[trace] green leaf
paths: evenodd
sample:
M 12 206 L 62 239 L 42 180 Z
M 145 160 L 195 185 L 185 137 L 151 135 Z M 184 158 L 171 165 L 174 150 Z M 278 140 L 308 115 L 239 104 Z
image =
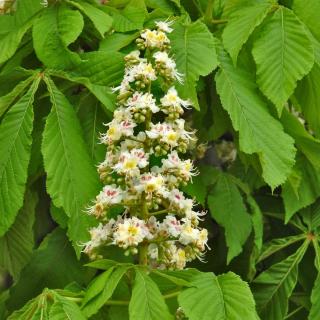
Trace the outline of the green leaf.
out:
M 118 284 L 128 269 L 128 265 L 120 266 L 111 268 L 95 279 L 91 286 L 88 289 L 84 298 L 82 309 L 84 314 L 89 317 L 98 312 L 106 302 L 110 299 Z
M 9 310 L 13 310 L 18 309 L 30 299 L 41 293 L 44 288 L 62 288 L 74 281 L 83 286 L 88 279 L 88 274 L 86 274 L 81 262 L 77 261 L 74 251 L 62 229 L 57 228 L 43 240 L 40 246 L 34 252 L 28 264 L 21 272 L 19 280 L 10 290 L 10 297 L 7 304 Z
M 28 21 L 31 18 L 38 12 L 43 8 L 40 1 L 36 0 L 25 0 L 21 1 L 17 1 L 17 10 L 14 16 L 15 21 L 16 25 L 21 25 Z
M 147 13 L 144 2 L 139 0 L 131 0 L 124 9 L 120 10 L 113 8 L 109 7 L 109 12 L 113 18 L 113 27 L 116 32 L 126 32 L 135 30 L 139 30 L 143 29 L 143 24 Z
M 296 86 L 298 80 L 302 79 L 312 68 L 314 60 L 313 46 L 306 33 L 303 26 L 291 10 L 281 6 L 277 10 L 272 17 L 265 25 L 258 39 L 255 41 L 252 53 L 257 66 L 257 81 L 261 90 L 276 106 L 279 115 L 281 114 L 284 104 L 292 94 Z
M 93 84 L 111 87 L 121 82 L 124 74 L 124 63 L 123 54 L 116 52 L 107 52 L 97 51 L 83 54 L 81 57 L 83 60 L 79 65 L 70 72 L 71 76 L 86 77 Z
M 119 51 L 121 49 L 127 46 L 135 39 L 139 36 L 139 32 L 135 32 L 130 34 L 117 33 L 113 33 L 109 35 L 106 36 L 100 43 L 99 49 L 100 51 L 113 52 Z
M 320 100 L 320 84 L 318 80 L 320 77 L 320 61 L 316 61 L 310 73 L 304 78 L 299 82 L 297 88 L 295 92 L 295 96 L 301 106 L 304 115 L 311 129 L 315 131 L 317 137 L 320 137 L 320 114 L 318 111 L 318 104 Z
M 35 209 L 38 199 L 37 195 L 28 191 L 25 197 L 25 202 L 23 207 L 20 211 L 14 223 L 3 237 L 0 238 L 0 266 L 5 269 L 8 270 L 15 280 L 17 280 L 21 270 L 29 261 L 34 247 L 34 236 L 33 227 L 35 216 Z
M 319 316 L 320 312 L 320 274 L 319 272 L 315 281 L 314 286 L 311 293 L 311 307 L 309 315 L 308 320 L 317 320 Z
M 79 109 L 78 114 L 83 131 L 86 144 L 88 148 L 89 154 L 93 162 L 93 163 L 97 164 L 101 162 L 105 159 L 106 149 L 105 145 L 99 143 L 99 138 L 100 134 L 106 130 L 103 124 L 108 122 L 108 119 L 104 113 L 99 106 L 98 101 L 94 99 L 91 95 L 84 98 Z
M 4 114 L 14 101 L 21 95 L 34 79 L 36 77 L 32 76 L 24 80 L 19 82 L 14 88 L 12 91 L 5 95 L 1 97 L 0 98 L 0 117 Z
M 25 95 L 21 97 L 5 116 L 0 126 L 0 214 L 0 236 L 4 234 L 12 224 L 17 214 L 23 203 L 23 199 L 27 177 L 28 164 L 29 164 L 32 139 L 31 135 L 33 127 L 33 112 L 32 107 L 34 96 L 40 81 L 39 76 Z
M 297 16 L 308 28 L 317 39 L 319 42 L 320 40 L 320 20 L 318 14 L 319 11 L 320 13 L 320 2 L 317 0 L 309 0 L 307 6 L 305 1 L 301 0 L 294 0 L 292 8 L 294 12 Z
M 84 1 L 81 1 L 77 0 L 77 2 L 73 1 L 68 1 L 68 4 L 69 3 L 76 7 L 91 20 L 93 24 L 100 34 L 103 39 L 105 33 L 110 30 L 110 29 L 112 25 L 112 18 L 107 14 L 101 10 L 90 4 Z
M 320 202 L 318 198 L 317 201 L 310 206 L 302 210 L 301 210 L 300 214 L 302 218 L 304 223 L 307 225 L 308 229 L 308 231 L 316 231 L 319 226 L 320 226 Z
M 231 177 L 227 174 L 221 173 L 219 176 L 217 181 L 213 188 L 208 195 L 208 204 L 212 217 L 217 221 L 219 225 L 223 226 L 225 230 L 225 236 L 228 249 L 227 264 L 235 257 L 241 253 L 244 244 L 251 232 L 251 219 L 247 211 L 240 193 L 237 187 L 234 183 Z M 235 225 L 234 221 L 238 221 Z
M 77 64 L 81 61 L 78 55 L 70 51 L 67 47 L 70 44 L 75 41 L 80 34 L 82 30 L 84 22 L 81 14 L 77 11 L 72 10 L 64 4 L 57 4 L 46 9 L 42 15 L 35 21 L 33 28 L 33 41 L 36 54 L 40 61 L 48 67 L 60 69 L 69 68 Z
M 168 308 L 162 295 L 159 289 L 152 279 L 146 274 L 144 270 L 137 269 L 132 292 L 132 296 L 129 305 L 129 312 L 130 320 L 173 320 L 173 316 L 169 312 Z
M 53 304 L 50 309 L 49 315 L 49 319 L 52 320 L 85 320 L 88 319 L 84 316 L 79 307 L 76 303 L 72 301 L 67 298 L 55 293 L 55 300 Z
M 178 286 L 183 286 L 190 287 L 190 283 L 187 281 L 181 278 L 176 277 L 167 273 L 166 271 L 160 270 L 153 270 L 153 274 L 154 274 L 160 277 L 164 278 L 177 285 Z
M 288 300 L 291 295 L 293 290 L 296 286 L 298 273 L 298 266 L 308 247 L 308 242 L 305 242 L 295 253 L 284 260 L 271 266 L 270 268 L 260 274 L 253 282 L 253 291 L 259 314 L 263 320 L 267 320 L 284 319 L 288 310 Z
M 313 137 L 305 128 L 301 123 L 297 117 L 291 113 L 286 109 L 284 109 L 282 114 L 281 121 L 283 125 L 285 130 L 289 135 L 295 139 L 295 144 L 300 151 L 305 155 L 308 160 L 316 169 L 320 169 L 320 161 L 319 157 L 320 149 L 320 140 Z
M 289 175 L 294 162 L 295 153 L 294 142 L 292 138 L 283 132 L 283 129 L 280 123 L 270 115 L 264 102 L 259 94 L 254 80 L 251 73 L 243 68 L 235 68 L 230 59 L 224 51 L 220 50 L 219 56 L 221 67 L 216 76 L 216 80 L 217 90 L 221 100 L 223 108 L 227 110 L 231 118 L 233 126 L 239 133 L 240 150 L 248 154 L 257 153 L 259 157 L 262 167 L 264 180 L 273 188 L 283 183 Z
M 13 56 L 16 51 L 17 50 L 22 39 L 25 34 L 32 25 L 33 21 L 29 20 L 24 24 L 20 26 L 18 26 L 14 25 L 12 29 L 8 32 L 4 34 L 0 34 L 0 45 L 1 49 L 0 54 L 0 64 L 6 61 Z
M 215 47 L 215 41 L 213 36 L 204 23 L 199 20 L 193 23 L 187 23 L 179 22 L 175 24 L 173 32 L 169 35 L 171 42 L 172 50 L 177 64 L 177 68 L 184 76 L 184 84 L 177 86 L 182 96 L 192 98 L 193 103 L 197 105 L 195 88 L 196 86 L 196 82 L 199 78 L 199 76 L 206 76 L 217 67 L 218 63 Z
M 246 282 L 242 281 L 240 277 L 230 271 L 229 273 L 216 276 L 211 273 L 202 273 L 194 277 L 191 283 L 194 287 L 183 290 L 178 298 L 179 303 L 189 320 L 212 320 L 214 314 L 214 319 L 225 320 L 257 320 L 254 301 L 248 285 Z
M 297 157 L 293 175 L 299 174 L 299 183 L 297 186 L 291 182 L 291 177 L 289 177 L 285 184 L 282 187 L 282 195 L 284 203 L 285 209 L 285 222 L 287 223 L 297 211 L 313 203 L 320 195 L 320 170 L 318 169 L 316 170 L 308 160 L 302 155 L 298 153 Z
M 263 245 L 262 252 L 259 258 L 258 262 L 259 262 L 269 257 L 275 253 L 299 241 L 301 241 L 307 237 L 303 234 L 299 234 L 299 235 L 290 236 L 283 238 L 274 239 L 267 243 Z
M 237 7 L 237 10 L 233 10 L 228 18 L 228 22 L 226 26 L 223 31 L 222 36 L 224 46 L 226 50 L 230 55 L 232 59 L 234 64 L 236 64 L 238 55 L 243 45 L 245 44 L 256 27 L 260 25 L 270 10 L 273 5 L 271 1 L 265 0 L 247 6 L 243 5 Z
M 70 218 L 68 226 L 68 235 L 73 242 L 78 255 L 81 250 L 79 243 L 88 240 L 88 228 L 93 224 L 93 219 L 84 212 L 85 208 L 97 193 L 100 185 L 93 165 L 82 137 L 81 127 L 75 112 L 72 106 L 66 98 L 56 87 L 52 80 L 46 77 L 45 79 L 52 104 L 52 109 L 47 119 L 43 137 L 42 150 L 44 161 L 44 165 L 47 175 L 47 189 L 56 207 L 62 207 Z

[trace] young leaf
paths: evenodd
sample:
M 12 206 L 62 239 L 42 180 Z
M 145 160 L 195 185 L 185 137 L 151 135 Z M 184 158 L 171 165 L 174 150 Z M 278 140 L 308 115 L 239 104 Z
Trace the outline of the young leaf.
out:
M 68 4 L 69 3 L 76 7 L 85 15 L 91 20 L 93 24 L 100 34 L 103 39 L 105 33 L 110 30 L 110 29 L 112 25 L 112 18 L 107 14 L 101 10 L 90 4 L 84 1 L 80 1 L 78 0 L 77 2 L 73 1 L 68 1 Z
M 79 241 L 86 241 L 88 236 L 88 229 L 92 224 L 90 217 L 84 213 L 85 208 L 97 193 L 100 185 L 93 165 L 82 137 L 81 127 L 75 112 L 72 106 L 63 94 L 58 90 L 53 82 L 50 78 L 45 78 L 50 97 L 52 104 L 52 109 L 47 119 L 43 137 L 42 150 L 44 160 L 44 164 L 47 175 L 47 189 L 57 207 L 63 207 L 67 215 L 70 217 L 68 234 L 70 238 L 74 243 L 76 251 L 80 253 Z
M 259 314 L 263 320 L 283 319 L 286 315 L 288 310 L 288 300 L 291 295 L 293 290 L 296 286 L 298 273 L 298 266 L 308 247 L 308 242 L 305 242 L 295 253 L 284 260 L 271 266 L 269 269 L 261 273 L 254 281 L 253 291 Z
M 0 266 L 5 269 L 8 270 L 16 281 L 21 270 L 29 260 L 34 246 L 34 238 L 33 225 L 35 217 L 35 209 L 38 199 L 37 195 L 28 191 L 25 197 L 25 202 L 23 207 L 20 211 L 14 223 L 3 237 L 0 238 Z
M 252 53 L 257 66 L 257 81 L 261 90 L 276 106 L 279 115 L 281 115 L 282 109 L 285 103 L 294 91 L 298 80 L 302 79 L 312 68 L 314 61 L 314 57 L 313 46 L 306 33 L 303 26 L 295 15 L 290 9 L 280 6 L 271 19 L 266 24 L 259 38 L 255 41 Z
M 234 10 L 233 10 L 228 18 L 228 22 L 226 26 L 223 31 L 222 36 L 224 46 L 226 50 L 230 55 L 232 59 L 234 64 L 236 64 L 238 55 L 242 47 L 247 41 L 249 37 L 252 33 L 256 27 L 260 25 L 273 5 L 271 1 L 265 0 L 247 6 L 243 5 L 239 6 Z
M 169 312 L 168 308 L 162 295 L 158 287 L 148 275 L 144 271 L 137 268 L 136 271 L 136 275 L 133 288 L 132 295 L 129 306 L 129 310 L 130 320 L 173 320 L 173 316 Z
M 33 28 L 33 41 L 36 54 L 40 61 L 48 67 L 60 69 L 71 67 L 77 64 L 81 61 L 78 55 L 70 51 L 67 46 L 76 40 L 82 30 L 84 22 L 81 14 L 77 11 L 72 10 L 64 4 L 56 4 L 55 6 L 51 6 L 47 9 L 44 12 L 35 22 Z
M 30 153 L 32 140 L 31 135 L 33 127 L 33 112 L 32 107 L 34 96 L 40 81 L 40 76 L 34 82 L 26 94 L 20 98 L 5 116 L 0 126 L 0 214 L 0 236 L 4 234 L 13 223 L 17 213 L 23 203 L 23 199 L 27 177 L 27 171 L 30 157 Z
M 178 298 L 179 303 L 189 320 L 212 320 L 213 318 L 221 320 L 258 320 L 255 309 L 255 303 L 247 283 L 241 280 L 240 277 L 231 272 L 217 276 L 216 276 L 211 273 L 202 273 L 194 277 L 191 283 L 192 287 L 182 291 Z
M 50 309 L 49 316 L 49 320 L 62 320 L 66 319 L 71 320 L 84 320 L 88 319 L 84 316 L 79 307 L 76 303 L 72 301 L 67 298 L 60 295 L 56 293 L 54 293 L 54 298 L 55 300 L 53 304 Z
M 206 76 L 217 67 L 218 63 L 215 47 L 215 42 L 214 38 L 204 23 L 199 20 L 193 23 L 184 23 L 180 22 L 175 24 L 173 32 L 169 35 L 171 42 L 172 50 L 174 54 L 178 69 L 184 76 L 184 85 L 178 86 L 181 94 L 186 97 L 190 98 L 190 95 L 195 104 L 197 104 L 195 90 L 196 82 L 199 78 L 199 76 Z
M 244 152 L 249 154 L 258 153 L 263 171 L 262 175 L 265 181 L 273 188 L 284 182 L 288 176 L 294 163 L 295 151 L 293 139 L 283 132 L 281 124 L 268 113 L 265 103 L 259 95 L 256 85 L 252 76 L 248 71 L 243 68 L 235 68 L 231 60 L 223 50 L 219 50 L 220 69 L 216 76 L 216 80 L 217 90 L 221 100 L 223 108 L 227 110 L 231 118 L 235 130 L 239 131 L 240 149 Z M 268 122 L 268 126 L 264 125 Z
M 105 281 L 100 275 L 99 282 L 95 280 L 94 293 L 91 286 L 91 292 L 90 287 L 85 297 L 84 304 L 82 308 L 84 314 L 89 317 L 98 312 L 106 302 L 110 299 L 118 284 L 128 269 L 128 266 L 119 266 L 114 268 L 111 268 L 107 271 L 103 273 L 108 275 L 104 277 Z M 103 290 L 97 290 L 101 288 Z
M 208 205 L 212 216 L 220 225 L 224 227 L 225 231 L 226 242 L 228 247 L 227 264 L 235 257 L 241 253 L 244 244 L 251 232 L 251 219 L 243 202 L 241 194 L 229 175 L 222 173 L 219 176 L 217 181 L 213 188 L 208 195 Z M 236 224 L 233 222 L 237 220 Z

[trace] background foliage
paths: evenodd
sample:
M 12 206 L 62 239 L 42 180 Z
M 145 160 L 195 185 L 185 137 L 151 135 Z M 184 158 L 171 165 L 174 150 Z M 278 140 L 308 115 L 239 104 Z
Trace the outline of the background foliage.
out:
M 19 0 L 12 7 L 8 6 L 0 19 L 0 257 L 1 274 L 0 318 L 19 319 L 170 319 L 179 305 L 189 319 L 247 319 L 278 320 L 287 319 L 316 320 L 320 318 L 320 250 L 318 241 L 320 222 L 320 114 L 318 107 L 320 100 L 320 0 L 284 0 L 115 0 L 96 2 L 89 0 L 66 0 L 41 3 L 37 0 Z M 88 239 L 87 229 L 95 223 L 82 211 L 101 187 L 94 167 L 103 160 L 105 149 L 96 142 L 104 124 L 111 118 L 115 103 L 111 88 L 119 83 L 123 75 L 123 55 L 134 48 L 134 41 L 140 30 L 168 17 L 175 19 L 174 30 L 170 36 L 178 70 L 185 74 L 185 83 L 178 87 L 180 95 L 193 101 L 195 108 L 186 117 L 197 129 L 200 142 L 208 142 L 207 155 L 199 162 L 200 174 L 184 191 L 195 197 L 208 212 L 205 223 L 210 233 L 210 248 L 206 264 L 196 263 L 190 270 L 165 272 L 155 271 L 149 274 L 114 249 L 107 252 L 110 259 L 84 266 L 87 257 L 80 256 L 81 243 Z

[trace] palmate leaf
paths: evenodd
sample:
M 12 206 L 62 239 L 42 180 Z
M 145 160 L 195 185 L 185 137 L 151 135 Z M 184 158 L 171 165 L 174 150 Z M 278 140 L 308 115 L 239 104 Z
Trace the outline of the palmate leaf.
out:
M 266 0 L 247 5 L 246 7 L 242 5 L 233 10 L 228 18 L 228 22 L 226 26 L 223 31 L 222 36 L 224 46 L 227 51 L 230 55 L 232 59 L 234 64 L 236 64 L 238 55 L 242 47 L 247 41 L 249 37 L 256 27 L 261 24 L 273 5 L 271 1 Z
M 292 255 L 280 262 L 273 265 L 268 269 L 260 274 L 253 282 L 253 291 L 259 314 L 262 320 L 277 320 L 284 319 L 288 310 L 288 300 L 291 295 L 293 290 L 296 286 L 298 273 L 298 266 L 308 247 L 309 242 L 305 241 L 303 245 Z
M 33 112 L 32 107 L 34 96 L 40 81 L 40 76 L 34 82 L 26 94 L 20 98 L 5 116 L 0 126 L 0 214 L 0 236 L 4 234 L 13 223 L 16 215 L 23 204 L 23 199 L 27 177 L 27 172 L 30 156 L 31 146 L 32 140 L 31 135 L 33 127 Z
M 284 7 L 280 6 L 274 14 L 271 19 L 267 21 L 261 33 L 259 38 L 255 41 L 252 53 L 257 66 L 257 81 L 261 90 L 275 105 L 280 116 L 283 106 L 295 89 L 298 80 L 302 79 L 312 68 L 314 61 L 314 57 L 313 46 L 306 33 L 302 24 L 292 11 Z
M 154 281 L 148 276 L 144 270 L 136 268 L 136 274 L 133 287 L 131 300 L 129 306 L 129 314 L 130 320 L 156 320 L 160 319 L 165 320 L 173 320 L 173 317 L 170 313 L 163 297 L 158 287 Z
M 320 250 L 319 243 L 317 239 L 314 239 L 313 242 L 315 253 L 315 263 L 314 263 L 317 269 L 318 273 L 316 280 L 315 280 L 311 295 L 311 307 L 309 315 L 308 320 L 315 320 L 319 317 L 320 311 L 320 272 L 319 274 L 320 268 Z
M 0 238 L 0 266 L 6 270 L 8 270 L 15 280 L 17 279 L 21 270 L 29 260 L 31 256 L 34 244 L 34 237 L 33 226 L 35 218 L 35 209 L 38 199 L 37 195 L 30 191 L 26 193 L 24 206 L 23 207 L 18 214 L 14 223 L 2 238 Z
M 182 73 L 184 77 L 184 85 L 177 85 L 177 86 L 182 96 L 187 98 L 191 98 L 196 107 L 198 107 L 195 88 L 200 75 L 204 77 L 217 67 L 218 63 L 215 47 L 215 41 L 212 35 L 204 23 L 199 20 L 193 23 L 181 22 L 175 23 L 173 32 L 169 35 L 171 42 L 172 49 L 177 65 L 178 71 Z
M 221 100 L 223 108 L 229 113 L 234 129 L 239 132 L 240 150 L 249 154 L 258 153 L 262 167 L 264 180 L 273 188 L 283 183 L 289 175 L 294 162 L 295 154 L 294 141 L 290 136 L 284 133 L 280 122 L 275 119 L 270 115 L 264 102 L 259 94 L 254 80 L 252 76 L 246 69 L 239 67 L 234 67 L 231 60 L 223 50 L 219 50 L 220 69 L 216 76 L 216 82 L 217 90 Z
M 69 44 L 75 41 L 81 32 L 84 24 L 82 16 L 79 11 L 75 11 L 69 8 L 64 4 L 57 4 L 45 10 L 43 14 L 35 21 L 33 28 L 33 43 L 36 54 L 40 61 L 48 67 L 60 69 L 74 66 L 81 61 L 78 55 L 70 51 L 67 47 Z
M 223 226 L 225 230 L 225 237 L 228 248 L 227 263 L 228 263 L 235 257 L 241 253 L 244 244 L 251 232 L 251 219 L 248 213 L 239 190 L 232 180 L 232 178 L 227 174 L 221 173 L 218 178 L 214 186 L 208 196 L 208 204 L 212 217 L 217 221 L 219 225 Z M 238 221 L 235 225 L 234 221 Z
M 79 253 L 81 249 L 79 242 L 88 240 L 88 227 L 92 225 L 92 219 L 88 215 L 84 213 L 85 208 L 97 193 L 100 186 L 97 175 L 82 137 L 81 127 L 75 112 L 72 106 L 62 93 L 58 90 L 53 82 L 50 78 L 45 78 L 50 97 L 52 104 L 52 109 L 47 119 L 43 137 L 42 150 L 45 170 L 47 174 L 47 189 L 56 207 L 62 207 L 70 218 L 68 225 L 68 235 L 73 242 L 76 250 Z
M 214 319 L 225 320 L 257 320 L 258 318 L 255 309 L 255 303 L 247 283 L 242 281 L 240 277 L 231 272 L 217 276 L 216 276 L 211 273 L 202 273 L 194 277 L 191 283 L 192 287 L 183 290 L 178 297 L 179 304 L 182 308 L 189 320 L 210 320 Z
M 49 320 L 85 320 L 86 318 L 82 313 L 78 305 L 74 302 L 70 300 L 66 297 L 59 294 L 53 290 L 45 289 L 40 295 L 35 298 L 31 300 L 19 310 L 14 312 L 13 314 L 9 316 L 8 320 L 20 320 L 27 319 L 40 320 L 44 319 Z

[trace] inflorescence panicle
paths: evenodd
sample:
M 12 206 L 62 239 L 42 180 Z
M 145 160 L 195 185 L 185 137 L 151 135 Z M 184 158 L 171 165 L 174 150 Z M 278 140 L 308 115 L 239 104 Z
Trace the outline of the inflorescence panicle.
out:
M 186 197 L 178 188 L 187 184 L 197 172 L 191 160 L 185 158 L 189 145 L 194 145 L 194 132 L 185 130 L 185 121 L 181 118 L 185 108 L 191 107 L 191 102 L 180 98 L 174 86 L 175 81 L 183 83 L 183 75 L 177 71 L 175 61 L 169 54 L 170 41 L 167 35 L 172 31 L 171 22 L 156 22 L 157 28 L 153 30 L 147 29 L 142 31 L 136 42 L 138 50 L 133 51 L 125 56 L 125 74 L 120 86 L 113 90 L 118 93 L 118 108 L 115 110 L 113 120 L 106 125 L 108 131 L 101 135 L 101 140 L 107 147 L 105 160 L 97 167 L 100 177 L 105 185 L 87 212 L 99 220 L 99 225 L 90 230 L 91 240 L 85 244 L 84 250 L 93 260 L 101 257 L 102 249 L 111 244 L 123 248 L 126 254 L 139 254 L 141 264 L 146 264 L 154 268 L 183 269 L 187 262 L 197 258 L 201 259 L 207 246 L 207 230 L 199 227 L 199 221 L 205 213 L 194 211 L 195 201 Z M 122 214 L 112 218 L 109 213 L 114 208 L 123 208 Z

